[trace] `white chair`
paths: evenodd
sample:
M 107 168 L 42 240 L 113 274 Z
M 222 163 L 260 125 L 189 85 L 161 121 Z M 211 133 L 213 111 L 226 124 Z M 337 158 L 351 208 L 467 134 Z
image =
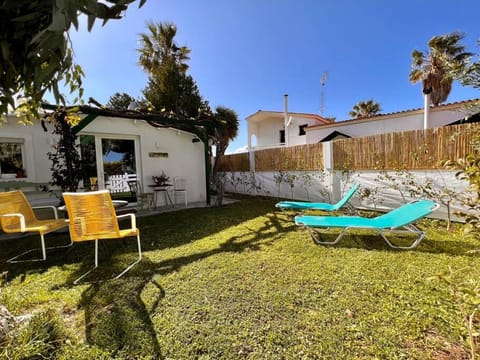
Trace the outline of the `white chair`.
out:
M 150 211 L 153 205 L 153 194 L 144 192 L 143 191 L 142 187 L 139 181 L 135 180 L 129 180 L 128 183 L 130 190 L 132 194 L 136 199 L 138 208 L 143 210 L 145 206 L 149 209 Z
M 186 177 L 179 176 L 173 178 L 174 186 L 173 190 L 174 192 L 174 203 L 177 204 L 177 194 L 182 194 L 183 192 L 185 207 L 189 206 L 188 205 L 187 185 L 187 181 Z

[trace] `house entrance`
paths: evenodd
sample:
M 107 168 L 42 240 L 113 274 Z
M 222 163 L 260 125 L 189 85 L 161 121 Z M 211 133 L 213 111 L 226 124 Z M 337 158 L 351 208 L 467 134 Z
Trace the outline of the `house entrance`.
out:
M 137 180 L 136 151 L 136 140 L 132 139 L 105 137 L 90 135 L 82 135 L 80 137 L 84 187 L 89 190 L 104 189 L 110 190 L 112 197 L 119 199 L 121 198 L 128 199 L 132 197 L 132 192 L 127 182 Z

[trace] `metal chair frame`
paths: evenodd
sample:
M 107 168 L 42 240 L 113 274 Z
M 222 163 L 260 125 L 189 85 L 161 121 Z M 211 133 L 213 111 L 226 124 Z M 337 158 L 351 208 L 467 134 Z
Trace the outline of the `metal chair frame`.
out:
M 71 238 L 73 242 L 91 241 L 95 241 L 95 252 L 94 267 L 83 274 L 73 282 L 77 284 L 95 269 L 98 267 L 98 241 L 104 239 L 113 239 L 129 237 L 136 237 L 138 254 L 138 258 L 113 279 L 117 279 L 122 276 L 134 266 L 141 261 L 142 256 L 140 236 L 140 232 L 136 225 L 136 218 L 135 214 L 131 213 L 120 215 L 116 215 L 113 203 L 110 194 L 108 190 L 97 191 L 84 193 L 65 193 L 63 194 L 67 210 L 69 217 L 68 221 Z M 126 229 L 119 229 L 118 219 L 130 218 L 130 227 Z

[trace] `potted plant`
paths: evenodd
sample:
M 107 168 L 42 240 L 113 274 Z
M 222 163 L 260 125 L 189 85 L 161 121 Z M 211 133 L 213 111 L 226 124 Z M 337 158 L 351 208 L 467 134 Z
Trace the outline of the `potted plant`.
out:
M 159 186 L 163 186 L 167 185 L 170 180 L 170 178 L 166 175 L 164 171 L 163 170 L 160 176 L 152 176 L 152 180 L 154 181 L 155 185 Z

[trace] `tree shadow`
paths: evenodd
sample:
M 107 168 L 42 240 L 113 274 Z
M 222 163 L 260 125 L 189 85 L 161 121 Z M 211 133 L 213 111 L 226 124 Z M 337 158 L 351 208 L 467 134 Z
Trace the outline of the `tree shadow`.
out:
M 152 359 L 159 359 L 163 358 L 151 318 L 152 314 L 147 307 L 141 296 L 144 288 L 148 285 L 155 288 L 155 291 L 149 291 L 150 297 L 155 296 L 154 304 L 158 304 L 165 294 L 161 286 L 152 279 L 134 276 L 92 284 L 83 292 L 80 304 L 84 311 L 85 317 L 85 329 L 87 342 L 109 352 L 113 358 L 132 359 L 148 356 Z
M 316 244 L 319 246 L 359 249 L 382 251 L 401 252 L 410 251 L 415 252 L 437 254 L 447 254 L 451 256 L 457 256 L 476 257 L 475 251 L 479 247 L 472 243 L 466 241 L 452 240 L 441 241 L 427 238 L 422 241 L 416 248 L 408 250 L 390 248 L 379 234 L 372 233 L 368 234 L 350 232 L 341 239 L 339 243 L 332 245 L 328 245 Z M 396 245 L 406 246 L 412 243 L 413 236 L 404 237 L 396 236 L 388 236 L 389 240 Z M 325 232 L 321 233 L 321 241 L 333 242 L 341 232 L 337 232 Z M 305 234 L 306 238 L 311 239 L 310 235 L 305 229 Z
M 80 306 L 85 311 L 86 336 L 88 343 L 106 350 L 116 357 L 129 358 L 139 358 L 147 355 L 159 360 L 163 357 L 152 320 L 153 313 L 158 310 L 159 303 L 165 296 L 165 291 L 155 280 L 155 276 L 162 276 L 180 271 L 183 267 L 222 253 L 239 253 L 245 251 L 257 251 L 267 246 L 271 246 L 283 233 L 291 230 L 295 225 L 285 223 L 274 214 L 268 214 L 262 226 L 254 228 L 245 227 L 246 231 L 231 237 L 214 248 L 183 256 L 174 257 L 153 263 L 147 253 L 140 263 L 120 279 L 116 280 L 108 280 L 90 284 L 83 294 Z M 103 278 L 119 271 L 115 263 L 95 270 L 91 275 L 94 279 Z M 63 286 L 70 287 L 72 282 L 84 269 L 72 274 Z

